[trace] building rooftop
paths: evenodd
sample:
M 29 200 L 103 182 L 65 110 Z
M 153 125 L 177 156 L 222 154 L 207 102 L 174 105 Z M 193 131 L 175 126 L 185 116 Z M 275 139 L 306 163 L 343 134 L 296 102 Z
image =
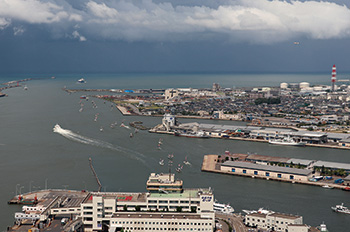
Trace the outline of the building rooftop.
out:
M 250 160 L 258 161 L 275 162 L 282 162 L 284 163 L 288 161 L 289 159 L 290 158 L 279 157 L 269 156 L 253 154 L 251 155 L 250 155 L 245 159 Z
M 315 162 L 315 160 L 311 160 L 303 159 L 291 158 L 293 159 L 290 159 L 286 162 L 290 164 L 292 164 L 290 163 L 303 165 L 307 166 L 311 164 L 313 162 Z
M 334 162 L 322 161 L 318 161 L 314 163 L 314 166 L 318 167 L 322 167 L 323 166 L 327 168 L 340 169 L 342 169 L 350 171 L 350 164 L 348 163 L 340 163 Z
M 197 198 L 202 193 L 212 193 L 210 189 L 184 189 L 184 190 L 182 193 L 178 192 L 172 192 L 167 194 L 165 193 L 150 193 L 150 197 L 155 198 L 163 198 L 161 197 L 168 198 L 189 198 L 187 199 L 193 198 Z
M 312 172 L 312 170 L 300 169 L 284 167 L 275 166 L 267 165 L 262 165 L 248 162 L 232 161 L 227 161 L 222 164 L 222 166 L 234 167 L 241 168 L 253 169 L 256 170 L 268 171 L 284 173 L 291 174 L 302 175 L 306 176 L 311 174 Z
M 246 216 L 251 216 L 263 218 L 266 218 L 267 214 L 257 213 L 251 213 Z
M 92 200 L 93 196 L 101 196 L 104 198 L 116 198 L 118 202 L 124 201 L 131 202 L 146 202 L 146 197 L 147 193 L 134 193 L 116 192 L 93 192 L 81 203 L 92 203 Z
M 276 217 L 288 219 L 296 219 L 301 218 L 301 216 L 288 214 L 278 213 L 272 213 L 274 214 L 270 214 L 267 216 Z

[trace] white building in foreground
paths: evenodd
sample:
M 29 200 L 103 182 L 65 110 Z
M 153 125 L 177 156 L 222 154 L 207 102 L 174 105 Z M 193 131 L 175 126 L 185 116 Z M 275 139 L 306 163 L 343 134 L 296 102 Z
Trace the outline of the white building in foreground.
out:
M 245 225 L 258 228 L 259 229 L 275 231 L 282 232 L 291 232 L 289 231 L 298 232 L 308 232 L 310 227 L 306 225 L 303 225 L 303 220 L 302 216 L 292 215 L 272 212 L 267 214 L 261 213 L 253 213 L 245 215 Z
M 155 191 L 144 193 L 115 193 L 111 192 L 107 193 L 95 192 L 89 194 L 81 205 L 81 216 L 85 231 L 121 231 L 121 230 L 134 232 L 143 231 L 213 231 L 214 227 L 215 214 L 213 209 L 214 197 L 210 188 L 208 189 L 183 189 L 180 191 L 171 192 L 165 191 Z M 175 185 L 179 184 L 172 178 L 171 178 Z M 155 175 L 151 174 L 153 180 Z M 160 176 L 164 179 L 164 174 Z M 160 184 L 159 188 L 163 188 Z

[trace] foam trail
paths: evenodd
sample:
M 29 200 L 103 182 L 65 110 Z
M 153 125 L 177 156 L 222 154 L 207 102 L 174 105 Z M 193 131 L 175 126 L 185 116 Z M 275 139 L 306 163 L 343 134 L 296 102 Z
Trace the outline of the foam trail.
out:
M 83 136 L 75 133 L 69 130 L 61 128 L 57 123 L 53 128 L 53 132 L 57 133 L 63 136 L 68 139 L 85 144 L 91 145 L 99 147 L 106 148 L 126 154 L 127 157 L 138 160 L 139 161 L 146 165 L 146 163 L 144 159 L 146 157 L 141 153 L 137 152 L 120 146 L 111 144 L 107 142 L 101 141 Z

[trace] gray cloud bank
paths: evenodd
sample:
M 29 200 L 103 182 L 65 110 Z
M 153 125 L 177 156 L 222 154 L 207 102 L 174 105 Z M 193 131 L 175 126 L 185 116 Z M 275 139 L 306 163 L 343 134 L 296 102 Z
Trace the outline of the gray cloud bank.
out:
M 171 2 L 146 0 L 140 1 L 125 0 L 119 1 L 105 1 L 91 0 L 87 1 L 49 0 L 0 0 L 0 31 L 13 26 L 14 35 L 20 35 L 31 32 L 25 28 L 26 24 L 37 25 L 44 25 L 52 34 L 54 38 L 69 38 L 83 42 L 87 40 L 99 40 L 103 39 L 129 41 L 176 41 L 199 40 L 210 40 L 223 37 L 230 41 L 247 41 L 255 43 L 269 43 L 288 40 L 303 37 L 314 39 L 325 39 L 346 38 L 350 36 L 350 9 L 345 5 L 333 2 L 321 1 L 303 1 L 255 0 L 221 1 L 217 4 L 211 4 L 206 1 L 197 1 L 197 4 L 175 4 Z

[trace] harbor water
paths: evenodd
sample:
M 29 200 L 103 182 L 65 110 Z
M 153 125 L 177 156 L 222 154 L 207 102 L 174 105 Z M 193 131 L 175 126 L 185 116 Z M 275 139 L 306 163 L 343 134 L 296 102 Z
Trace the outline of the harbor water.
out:
M 120 127 L 122 122 L 126 125 L 133 121 L 142 121 L 145 126 L 151 127 L 161 122 L 161 117 L 122 116 L 119 111 L 108 102 L 90 97 L 88 100 L 81 100 L 80 96 L 87 93 L 77 93 L 69 94 L 61 89 L 65 86 L 69 88 L 111 88 L 120 89 L 186 87 L 210 88 L 214 81 L 225 87 L 263 85 L 277 86 L 282 82 L 292 79 L 296 82 L 307 81 L 315 85 L 319 79 L 321 84 L 327 83 L 328 79 L 327 75 L 308 74 L 268 75 L 236 75 L 222 74 L 218 75 L 210 74 L 178 74 L 132 75 L 92 74 L 84 76 L 87 84 L 76 84 L 81 75 L 56 75 L 56 79 L 33 80 L 26 83 L 27 91 L 20 87 L 3 91 L 10 96 L 0 98 L 0 173 L 1 177 L 0 206 L 0 226 L 3 231 L 14 222 L 14 212 L 19 211 L 21 206 L 7 205 L 7 201 L 17 193 L 21 193 L 48 188 L 97 190 L 98 186 L 89 166 L 90 157 L 102 184 L 102 191 L 114 191 L 141 192 L 146 191 L 146 181 L 151 172 L 168 172 L 168 167 L 159 165 L 160 158 L 166 160 L 168 154 L 174 154 L 174 162 L 173 171 L 186 158 L 193 166 L 185 165 L 181 173 L 176 173 L 177 177 L 183 179 L 185 187 L 210 187 L 214 189 L 215 198 L 221 203 L 230 203 L 238 214 L 243 209 L 257 209 L 261 207 L 280 212 L 302 215 L 305 223 L 316 226 L 324 222 L 330 231 L 348 231 L 350 226 L 349 215 L 334 213 L 330 207 L 343 202 L 345 206 L 350 206 L 350 193 L 344 191 L 304 185 L 201 172 L 201 163 L 205 154 L 220 154 L 227 150 L 236 153 L 254 153 L 265 155 L 350 163 L 350 152 L 346 150 L 304 147 L 286 147 L 252 142 L 216 139 L 198 139 L 156 134 L 140 130 L 136 134 L 132 128 Z M 45 77 L 45 75 L 34 76 L 20 75 L 3 75 L 0 79 L 1 83 L 12 80 L 34 77 Z M 204 122 L 219 124 L 242 124 L 242 122 L 200 120 Z M 62 130 L 53 132 L 55 124 L 60 124 Z M 179 119 L 180 122 L 193 122 L 193 119 Z M 161 150 L 157 147 L 160 137 L 162 141 Z M 111 124 L 117 122 L 116 126 L 111 129 Z M 97 108 L 93 107 L 92 100 L 96 103 Z M 83 110 L 79 112 L 82 102 Z M 134 133 L 131 139 L 129 134 Z

